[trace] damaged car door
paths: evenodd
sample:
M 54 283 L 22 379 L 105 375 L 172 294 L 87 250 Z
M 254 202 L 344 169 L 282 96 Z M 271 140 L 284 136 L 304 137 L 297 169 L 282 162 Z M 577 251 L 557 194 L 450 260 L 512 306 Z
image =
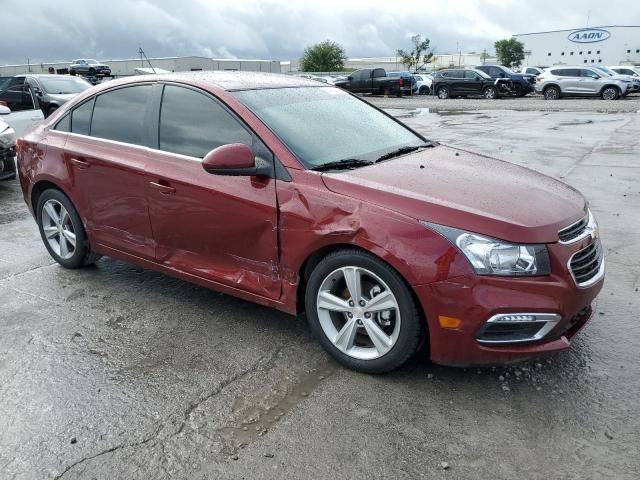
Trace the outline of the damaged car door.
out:
M 156 261 L 168 267 L 269 298 L 279 298 L 281 288 L 278 272 L 277 225 L 277 209 L 275 179 L 268 176 L 208 173 L 203 167 L 203 157 L 221 145 L 244 144 L 251 148 L 256 157 L 273 165 L 273 158 L 257 137 L 223 105 L 210 94 L 192 87 L 170 84 L 157 84 L 156 89 L 157 103 L 159 107 L 157 149 L 152 149 L 147 167 L 147 196 L 152 229 L 156 245 Z

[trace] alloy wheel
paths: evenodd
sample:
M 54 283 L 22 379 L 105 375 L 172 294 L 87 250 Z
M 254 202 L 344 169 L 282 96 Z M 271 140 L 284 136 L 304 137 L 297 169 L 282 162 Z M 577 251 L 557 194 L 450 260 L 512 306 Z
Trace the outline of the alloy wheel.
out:
M 602 94 L 602 98 L 606 100 L 613 100 L 617 98 L 617 92 L 614 88 L 610 87 L 604 90 Z
M 382 357 L 392 349 L 399 336 L 401 324 L 400 311 L 397 299 L 386 283 L 372 272 L 364 268 L 352 266 L 346 266 L 333 271 L 323 280 L 316 299 L 316 310 L 322 330 L 335 347 L 350 357 L 362 360 L 372 360 Z
M 70 215 L 64 206 L 56 200 L 50 199 L 44 203 L 41 215 L 41 223 L 43 231 L 47 241 L 51 248 L 60 258 L 65 260 L 71 258 L 74 254 L 76 250 L 76 235 Z
M 494 99 L 496 96 L 496 92 L 495 88 L 491 87 L 489 87 L 485 89 L 484 93 L 484 97 L 488 99 Z
M 444 88 L 440 88 L 437 92 L 439 98 L 442 99 L 446 99 L 449 97 L 449 93 L 448 89 Z

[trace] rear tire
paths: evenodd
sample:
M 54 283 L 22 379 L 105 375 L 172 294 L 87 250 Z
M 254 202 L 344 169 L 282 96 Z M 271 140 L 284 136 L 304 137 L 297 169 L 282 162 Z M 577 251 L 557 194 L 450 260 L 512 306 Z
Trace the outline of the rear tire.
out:
M 47 189 L 40 195 L 36 209 L 37 221 L 42 240 L 49 253 L 54 260 L 65 268 L 74 269 L 95 263 L 101 256 L 91 250 L 82 222 L 74 206 L 68 197 L 60 191 L 55 189 Z
M 616 100 L 621 97 L 620 96 L 620 90 L 616 87 L 612 86 L 608 86 L 603 89 L 601 93 L 601 98 L 604 100 Z
M 554 86 L 549 86 L 544 90 L 543 94 L 545 99 L 548 100 L 556 100 L 560 98 L 560 90 L 558 87 Z
M 400 275 L 388 265 L 373 255 L 359 250 L 343 249 L 327 255 L 314 269 L 309 278 L 305 293 L 305 306 L 310 328 L 325 350 L 346 367 L 366 373 L 384 373 L 399 367 L 417 352 L 424 329 L 423 320 L 409 289 Z
M 450 98 L 450 92 L 449 88 L 445 86 L 442 86 L 437 88 L 436 93 L 439 99 L 446 99 Z
M 421 86 L 419 90 L 419 94 L 422 95 L 428 95 L 430 94 L 430 90 L 429 87 L 425 86 Z

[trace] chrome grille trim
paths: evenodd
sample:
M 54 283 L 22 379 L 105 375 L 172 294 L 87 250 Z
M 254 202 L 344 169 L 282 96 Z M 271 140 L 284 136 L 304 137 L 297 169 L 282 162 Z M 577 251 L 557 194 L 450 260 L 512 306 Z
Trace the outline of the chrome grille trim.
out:
M 587 235 L 589 233 L 587 228 L 591 222 L 590 223 L 591 217 L 590 211 L 587 215 L 578 221 L 558 231 L 558 234 L 560 243 L 565 244 L 571 243 L 580 239 Z
M 595 284 L 604 276 L 605 266 L 603 250 L 600 240 L 597 238 L 590 245 L 572 255 L 568 263 L 568 268 L 576 284 L 580 288 L 587 288 Z

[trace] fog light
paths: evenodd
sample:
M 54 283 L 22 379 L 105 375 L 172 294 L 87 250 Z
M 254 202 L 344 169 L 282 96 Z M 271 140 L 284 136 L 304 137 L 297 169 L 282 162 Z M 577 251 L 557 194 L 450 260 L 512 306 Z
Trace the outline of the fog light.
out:
M 513 313 L 509 314 L 497 314 L 490 318 L 480 330 L 477 336 L 478 343 L 499 344 L 529 342 L 541 340 L 554 328 L 561 319 L 561 315 L 548 313 Z

